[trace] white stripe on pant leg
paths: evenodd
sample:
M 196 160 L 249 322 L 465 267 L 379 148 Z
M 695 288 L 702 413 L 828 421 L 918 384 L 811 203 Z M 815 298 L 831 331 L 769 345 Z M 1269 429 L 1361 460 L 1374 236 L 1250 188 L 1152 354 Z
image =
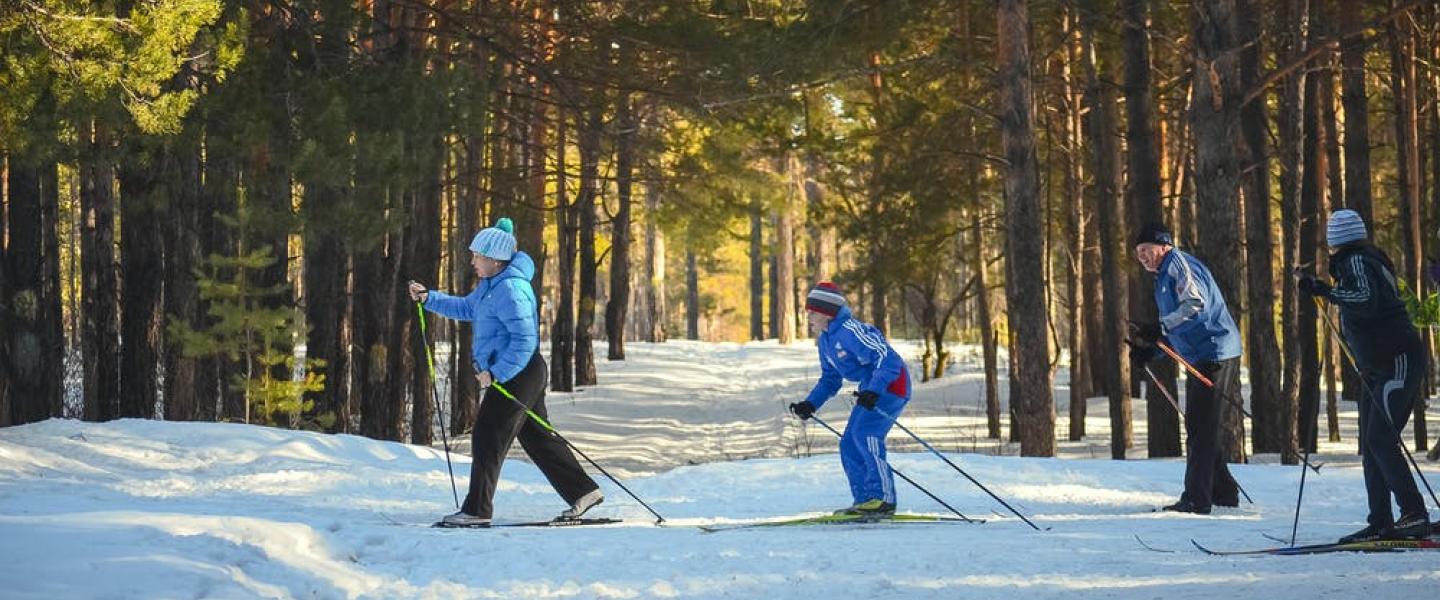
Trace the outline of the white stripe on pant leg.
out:
M 876 463 L 877 473 L 880 477 L 882 489 L 883 500 L 894 505 L 894 493 L 891 483 L 891 479 L 886 476 L 889 468 L 887 463 L 881 456 L 879 450 L 879 438 L 872 436 L 867 436 L 867 441 L 871 454 L 874 458 Z
M 1394 422 L 1390 408 L 1390 396 L 1392 392 L 1403 388 L 1408 369 L 1408 356 L 1403 353 L 1394 358 L 1394 370 L 1395 376 L 1383 385 L 1380 402 L 1384 418 L 1394 430 Z

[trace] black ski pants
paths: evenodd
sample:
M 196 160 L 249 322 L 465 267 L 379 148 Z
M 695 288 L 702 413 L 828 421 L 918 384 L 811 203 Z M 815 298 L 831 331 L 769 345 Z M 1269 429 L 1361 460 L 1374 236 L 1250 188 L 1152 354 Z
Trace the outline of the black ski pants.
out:
M 1240 365 L 1238 357 L 1217 361 L 1200 363 L 1193 366 L 1214 383 L 1213 388 L 1207 386 L 1196 377 L 1187 376 L 1186 389 L 1185 423 L 1188 449 L 1186 463 L 1184 500 L 1188 500 L 1199 507 L 1211 507 L 1217 499 L 1226 504 L 1234 504 L 1238 498 L 1238 487 L 1229 470 L 1220 446 L 1222 437 L 1221 416 L 1226 404 L 1240 401 Z
M 1413 335 L 1404 343 L 1403 351 L 1388 360 L 1379 360 L 1363 369 L 1367 392 L 1361 394 L 1358 408 L 1363 471 L 1367 491 L 1369 508 L 1368 523 L 1379 528 L 1394 525 L 1391 501 L 1392 494 L 1403 516 L 1424 512 L 1425 505 L 1401 447 L 1400 433 L 1408 422 L 1420 393 L 1427 364 L 1426 353 L 1418 336 Z
M 504 459 L 517 435 L 523 449 L 568 505 L 597 488 L 597 484 L 586 474 L 567 445 L 528 416 L 521 407 L 492 387 L 485 392 L 477 415 L 472 437 L 472 466 L 469 490 L 462 506 L 462 512 L 484 518 L 491 518 L 493 514 L 493 500 Z M 510 381 L 501 383 L 513 396 L 541 418 L 548 420 L 544 399 L 547 384 L 548 368 L 538 350 L 521 373 Z

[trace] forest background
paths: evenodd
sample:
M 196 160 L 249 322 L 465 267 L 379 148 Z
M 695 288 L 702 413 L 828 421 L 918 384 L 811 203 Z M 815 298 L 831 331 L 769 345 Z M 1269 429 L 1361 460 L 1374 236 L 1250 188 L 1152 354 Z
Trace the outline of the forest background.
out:
M 472 422 L 475 393 L 465 330 L 435 319 L 426 332 L 456 384 L 436 399 L 415 307 L 402 294 L 407 279 L 462 293 L 476 284 L 465 247 L 473 233 L 502 215 L 514 219 L 521 248 L 537 259 L 542 334 L 556 391 L 596 384 L 596 347 L 623 361 L 626 340 L 803 338 L 803 295 L 815 280 L 837 280 L 860 316 L 893 336 L 926 340 L 917 379 L 945 376 L 949 344 L 983 347 L 990 437 L 1011 436 L 1028 456 L 1054 456 L 1057 437 L 1083 438 L 1084 418 L 1057 432 L 1055 370 L 1069 368 L 1071 413 L 1083 415 L 1088 397 L 1109 397 L 1113 456 L 1134 445 L 1128 399 L 1145 393 L 1149 455 L 1180 455 L 1180 423 L 1155 385 L 1123 358 L 1126 321 L 1155 319 L 1149 278 L 1132 258 L 1131 236 L 1142 223 L 1168 223 L 1181 247 L 1207 262 L 1244 331 L 1252 422 L 1227 406 L 1227 451 L 1233 461 L 1263 451 L 1293 463 L 1318 434 L 1338 438 L 1336 406 L 1350 372 L 1318 306 L 1295 293 L 1294 271 L 1325 272 L 1324 216 L 1339 206 L 1358 210 L 1396 263 L 1431 348 L 1437 301 L 1427 270 L 1440 242 L 1440 9 L 1432 2 L 1317 0 L 993 0 L 293 0 L 5 0 L 0 6 L 0 199 L 0 426 L 59 417 L 245 421 L 431 444 L 439 402 L 457 434 Z M 1000 414 L 1000 360 L 1008 361 L 1010 414 Z M 1422 402 L 1412 428 L 1417 448 L 1430 447 Z M 1173 391 L 1173 366 L 1154 375 Z

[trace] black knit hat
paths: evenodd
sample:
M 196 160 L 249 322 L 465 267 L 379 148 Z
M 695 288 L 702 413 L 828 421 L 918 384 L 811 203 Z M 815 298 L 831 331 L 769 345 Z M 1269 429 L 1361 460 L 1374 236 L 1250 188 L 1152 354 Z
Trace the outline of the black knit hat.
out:
M 1165 245 L 1173 245 L 1173 238 L 1169 230 L 1163 224 L 1153 223 L 1143 227 L 1137 235 L 1134 244 L 1136 246 L 1146 243 Z

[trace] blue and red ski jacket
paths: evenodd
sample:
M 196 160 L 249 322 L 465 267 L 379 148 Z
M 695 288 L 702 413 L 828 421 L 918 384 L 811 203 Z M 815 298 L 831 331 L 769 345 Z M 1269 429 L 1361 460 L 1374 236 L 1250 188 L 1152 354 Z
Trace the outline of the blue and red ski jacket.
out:
M 842 307 L 816 341 L 821 365 L 821 377 L 806 399 L 818 409 L 839 391 L 845 380 L 860 382 L 859 389 L 907 399 L 911 393 L 907 367 L 898 353 L 889 345 L 884 336 L 877 328 L 854 318 L 849 308 Z

